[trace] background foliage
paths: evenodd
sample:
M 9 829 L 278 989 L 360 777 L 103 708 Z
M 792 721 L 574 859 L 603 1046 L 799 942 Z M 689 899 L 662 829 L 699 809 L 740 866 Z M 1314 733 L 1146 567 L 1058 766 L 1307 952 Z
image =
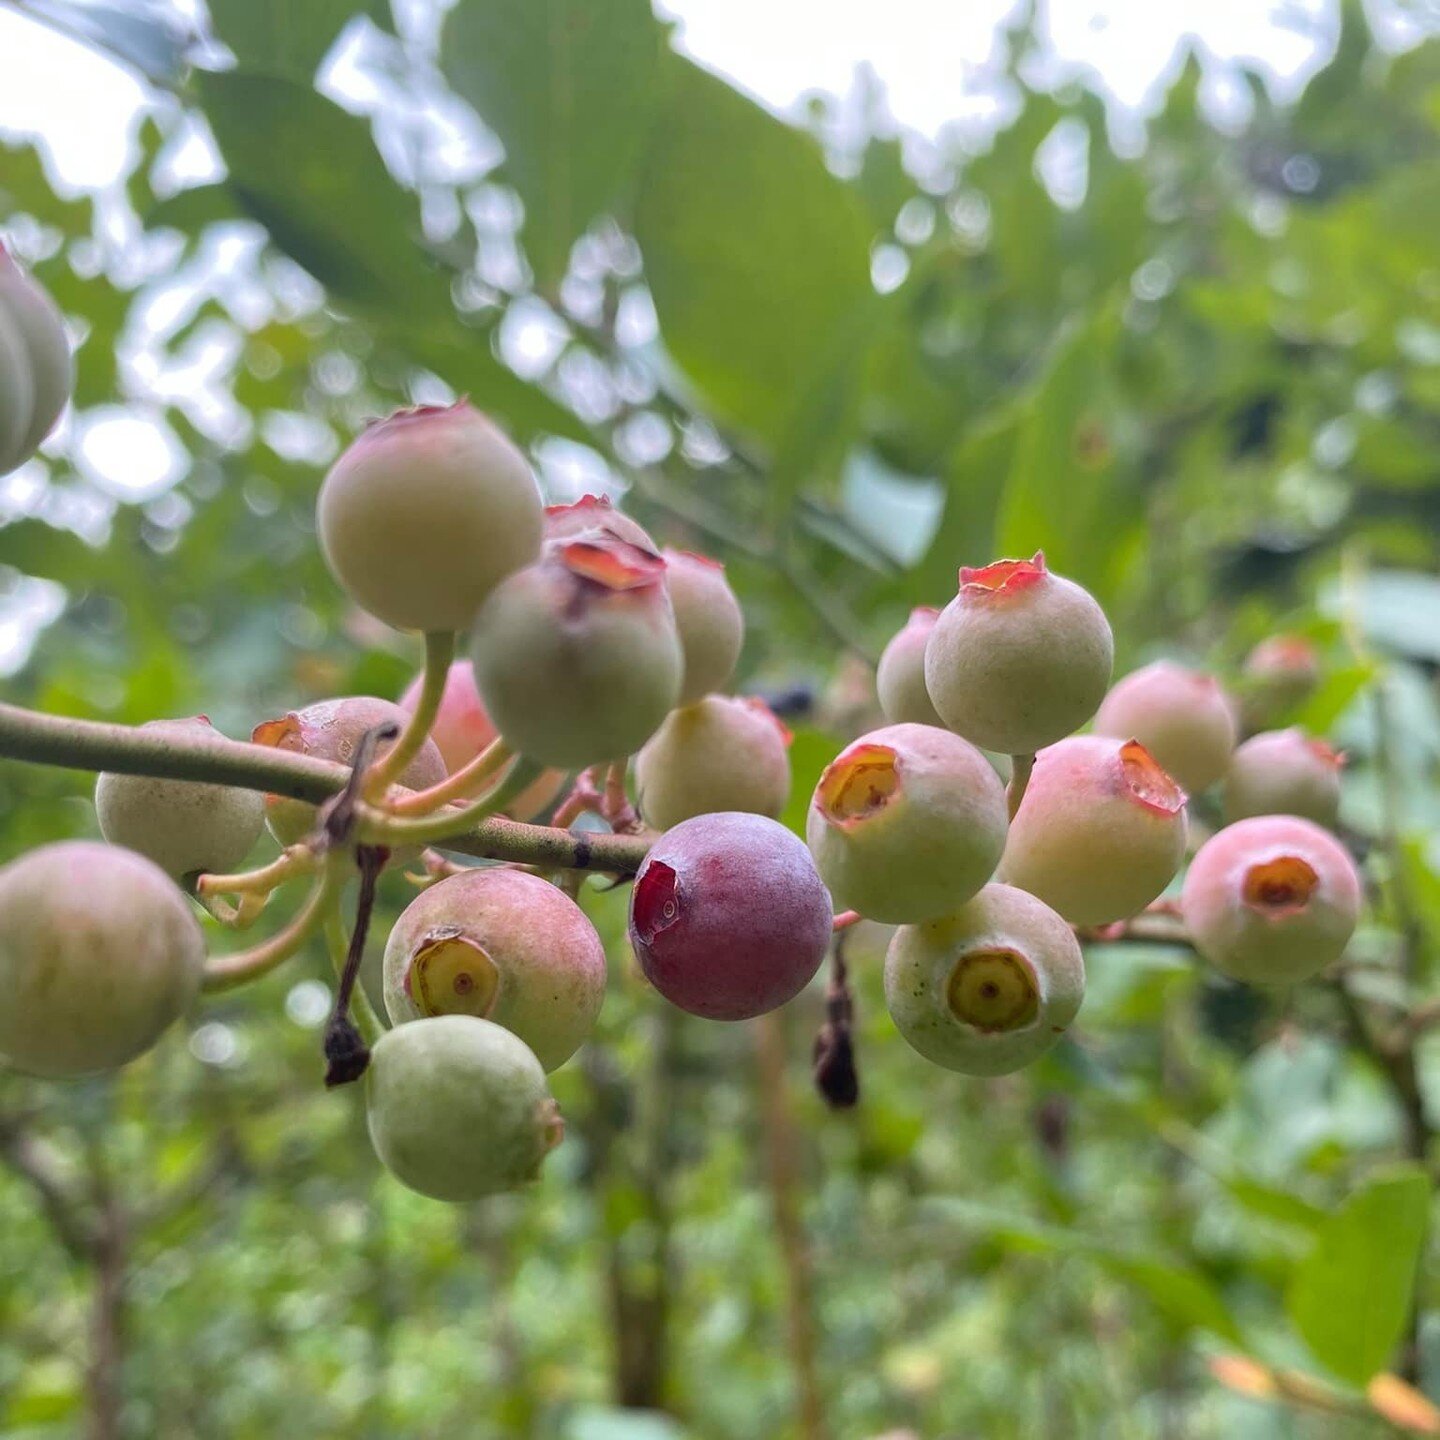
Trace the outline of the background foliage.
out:
M 57 1088 L 0 1075 L 0 1415 L 4 1434 L 553 1436 L 962 1435 L 1262 1436 L 1380 1434 L 1403 1414 L 1377 1372 L 1398 1370 L 1440 1399 L 1440 1292 L 1427 1265 L 1437 1044 L 1387 1044 L 1440 981 L 1440 706 L 1440 475 L 1440 49 L 1384 53 L 1350 3 L 1337 51 L 1292 105 L 1243 70 L 1250 117 L 1220 131 L 1199 102 L 1205 66 L 1189 54 L 1139 144 L 1116 141 L 1104 98 L 1083 73 L 1036 86 L 1037 27 L 1025 13 L 1002 35 L 990 80 L 1005 120 L 990 140 L 919 145 L 872 107 L 817 100 L 798 128 L 677 53 L 645 0 L 463 0 L 445 20 L 418 5 L 399 34 L 385 0 L 213 0 L 203 35 L 165 5 L 36 2 L 34 13 L 99 45 L 148 78 L 153 96 L 123 188 L 96 196 L 59 193 L 35 148 L 0 144 L 0 221 L 81 339 L 75 416 L 42 458 L 0 485 L 0 571 L 14 625 L 44 630 L 7 696 L 58 713 L 135 721 L 202 710 L 231 735 L 302 701 L 338 693 L 398 694 L 418 658 L 408 642 L 347 611 L 314 550 L 312 505 L 319 474 L 368 414 L 466 392 L 531 446 L 552 499 L 609 489 L 665 540 L 723 555 L 751 620 L 741 685 L 784 698 L 795 721 L 796 816 L 823 761 L 872 713 L 866 664 L 913 603 L 945 601 L 958 565 L 1039 548 L 1108 606 L 1126 666 L 1163 652 L 1233 670 L 1252 641 L 1281 627 L 1316 639 L 1327 678 L 1299 718 L 1348 748 L 1345 825 L 1369 855 L 1375 905 L 1340 977 L 1276 998 L 1225 983 L 1173 948 L 1091 946 L 1091 990 L 1074 1039 L 1026 1074 L 988 1083 L 941 1074 L 906 1049 L 885 1019 L 877 978 L 883 934 L 856 932 L 863 1104 L 852 1116 L 827 1114 L 804 1078 L 818 992 L 767 1033 L 690 1021 L 653 1003 L 626 959 L 623 893 L 586 892 L 614 964 L 599 1040 L 555 1078 L 571 1137 L 534 1193 L 462 1211 L 422 1201 L 376 1173 L 355 1096 L 317 1086 L 326 961 L 315 953 L 246 995 L 221 999 L 118 1081 Z M 94 829 L 87 777 L 0 765 L 2 854 Z M 140 420 L 168 446 L 169 473 L 149 486 L 111 439 L 118 420 Z M 213 178 L 181 187 L 198 145 Z

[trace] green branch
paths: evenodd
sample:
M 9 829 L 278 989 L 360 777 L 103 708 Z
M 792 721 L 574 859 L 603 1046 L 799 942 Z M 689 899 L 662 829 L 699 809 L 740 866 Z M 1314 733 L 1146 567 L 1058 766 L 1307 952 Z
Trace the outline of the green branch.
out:
M 0 703 L 0 758 L 92 771 L 106 771 L 221 784 L 268 792 L 318 805 L 339 791 L 349 778 L 347 767 L 289 751 L 230 740 L 218 735 L 168 732 L 54 716 Z M 630 875 L 640 866 L 652 837 L 605 834 L 573 835 L 570 831 L 490 817 L 434 843 L 445 849 L 482 858 L 540 866 Z

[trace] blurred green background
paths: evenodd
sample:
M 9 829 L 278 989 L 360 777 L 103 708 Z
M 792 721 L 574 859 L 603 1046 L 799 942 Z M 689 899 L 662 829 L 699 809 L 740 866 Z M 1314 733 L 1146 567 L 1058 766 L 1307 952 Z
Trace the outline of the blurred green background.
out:
M 461 1210 L 419 1199 L 378 1172 L 355 1093 L 322 1091 L 317 1047 L 330 976 L 318 949 L 251 990 L 217 999 L 117 1080 L 56 1087 L 0 1074 L 0 1430 L 21 1437 L 531 1436 L 570 1440 L 751 1440 L 755 1437 L 1300 1437 L 1440 1433 L 1440 1416 L 1386 1371 L 1440 1400 L 1440 1288 L 1427 1258 L 1440 1045 L 1403 1024 L 1440 986 L 1440 577 L 1440 47 L 1383 45 L 1349 2 L 1333 55 L 1282 105 L 1256 69 L 1231 68 L 1241 102 L 1221 126 L 1203 103 L 1207 65 L 1190 49 L 1146 123 L 1122 128 L 1093 76 L 1044 74 L 1043 19 L 1013 16 L 980 76 L 998 105 L 994 134 L 901 132 L 878 95 L 816 100 L 788 122 L 678 52 L 646 0 L 462 0 L 453 12 L 368 0 L 210 0 L 208 21 L 163 0 L 35 0 L 12 7 L 100 48 L 144 82 L 144 115 L 122 182 L 93 194 L 59 183 L 41 145 L 0 137 L 0 231 L 66 310 L 79 343 L 76 411 L 41 458 L 0 483 L 0 638 L 6 698 L 60 714 L 131 721 L 203 711 L 232 736 L 311 698 L 402 690 L 419 650 L 347 609 L 315 550 L 312 501 L 323 469 L 368 415 L 466 393 L 529 446 L 551 499 L 612 492 L 663 541 L 722 556 L 750 619 L 739 688 L 785 698 L 795 730 L 795 818 L 826 758 L 874 716 L 869 664 L 913 604 L 946 602 L 959 565 L 1036 550 L 1094 591 L 1112 616 L 1123 669 L 1164 653 L 1234 676 L 1253 642 L 1282 629 L 1316 642 L 1324 679 L 1295 718 L 1349 751 L 1343 820 L 1366 860 L 1374 902 L 1341 973 L 1278 997 L 1226 983 L 1174 948 L 1089 946 L 1090 994 L 1072 1039 L 1024 1074 L 984 1083 L 931 1068 L 894 1035 L 878 991 L 879 928 L 854 933 L 862 1104 L 827 1113 L 807 1079 L 819 985 L 768 1030 L 707 1024 L 668 1010 L 637 981 L 623 940 L 625 891 L 585 890 L 614 972 L 597 1040 L 554 1078 L 570 1134 L 533 1192 Z M 89 776 L 0 764 L 0 859 L 56 837 L 95 834 Z

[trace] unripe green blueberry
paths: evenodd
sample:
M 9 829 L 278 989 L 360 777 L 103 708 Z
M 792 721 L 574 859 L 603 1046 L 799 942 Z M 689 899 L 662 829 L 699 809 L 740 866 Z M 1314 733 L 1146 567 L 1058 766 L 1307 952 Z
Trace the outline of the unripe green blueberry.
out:
M 684 657 L 684 672 L 679 702 L 685 705 L 711 692 L 722 690 L 730 681 L 739 658 L 744 639 L 744 616 L 738 601 L 725 576 L 721 562 L 697 553 L 666 549 L 663 554 L 667 564 L 666 580 Z
M 876 672 L 876 688 L 879 701 L 886 718 L 892 722 L 944 726 L 925 685 L 925 653 L 928 640 L 940 613 L 938 609 L 926 606 L 913 609 L 906 624 L 888 643 L 881 655 Z
M 673 711 L 637 755 L 635 772 L 640 811 L 649 824 L 664 831 L 693 816 L 718 811 L 748 812 L 778 817 L 790 794 L 789 732 L 762 700 L 711 694 Z
M 478 616 L 472 647 L 475 679 L 489 713 L 509 745 L 533 760 L 558 769 L 574 769 L 630 756 L 655 732 L 678 698 L 682 666 L 681 648 L 664 582 L 665 564 L 659 557 L 611 536 L 592 531 L 589 537 L 548 544 L 540 561 L 501 582 Z
M 1345 757 L 1322 740 L 1310 737 L 1297 727 L 1261 733 L 1242 743 L 1235 751 L 1223 789 L 1223 808 L 1227 823 L 1258 815 L 1296 815 L 1333 829 L 1337 823 L 1340 799 L 1340 774 Z
M 403 729 L 408 717 L 400 707 L 383 699 L 362 696 L 323 701 L 257 725 L 251 735 L 252 742 L 352 766 L 358 745 L 367 731 L 380 724 L 392 723 Z M 273 794 L 266 796 L 266 818 L 272 833 L 282 845 L 293 845 L 305 837 L 316 824 L 316 808 L 308 803 Z M 417 791 L 437 784 L 447 776 L 444 762 L 433 740 L 428 739 L 398 779 L 398 784 Z M 384 755 L 395 742 L 386 740 L 376 748 L 375 759 Z
M 657 553 L 657 548 L 648 533 L 639 523 L 616 507 L 608 496 L 587 494 L 572 503 L 550 505 L 545 508 L 545 540 L 549 542 L 577 538 L 592 531 L 599 530 L 653 553 Z
M 832 929 L 832 902 L 805 846 L 792 832 L 766 816 L 722 812 L 693 817 L 658 838 L 637 873 L 631 899 L 630 939 L 646 977 L 668 1001 L 689 1013 L 717 1020 L 744 1020 L 778 1008 L 798 994 L 813 977 L 828 950 Z
M 1342 955 L 1357 922 L 1361 899 L 1360 880 L 1349 854 L 1333 836 L 1308 820 L 1293 816 L 1271 815 L 1243 819 L 1217 833 L 1196 853 L 1183 886 L 1181 906 L 1187 932 L 1201 955 L 1235 979 L 1262 984 L 1290 983 L 1313 976 Z
M 438 632 L 463 630 L 500 580 L 536 559 L 542 536 L 544 506 L 526 458 L 493 423 L 463 400 L 454 406 L 407 409 L 369 427 L 339 458 L 322 484 L 317 504 L 318 533 L 324 556 L 337 581 L 360 607 L 398 629 Z
M 450 1202 L 465 1202 L 516 1189 L 538 1178 L 543 1158 L 563 1140 L 564 1126 L 538 1059 L 516 1034 L 491 1021 L 467 1015 L 447 1015 L 399 1025 L 384 1034 L 372 1049 L 367 1075 L 367 1108 L 370 1136 L 377 1156 L 396 1179 L 422 1195 Z
M 1000 560 L 979 569 L 962 568 L 958 593 L 937 619 L 926 648 L 925 673 L 927 691 L 946 726 L 979 747 L 1006 754 L 1030 754 L 1065 737 L 1092 717 L 1106 691 L 1113 663 L 1113 638 L 1103 611 L 1085 589 L 1047 570 L 1042 552 L 1027 560 Z
M 816 788 L 807 820 L 807 843 L 836 906 L 885 923 L 915 923 L 954 913 L 991 878 L 1005 845 L 1008 818 L 1005 791 L 991 764 L 973 745 L 946 730 L 919 724 L 897 724 L 873 731 L 852 743 L 826 768 Z
M 496 738 L 497 733 L 476 687 L 472 661 L 459 659 L 450 666 L 430 737 L 439 749 L 447 771 L 452 774 L 477 757 Z M 564 773 L 547 770 L 505 807 L 503 813 L 517 819 L 528 820 L 541 813 L 555 801 L 565 781 Z M 423 684 L 423 675 L 417 675 L 398 702 L 400 708 L 411 716 L 417 708 Z
M 1320 681 L 1320 662 L 1315 644 L 1302 635 L 1280 634 L 1260 640 L 1247 656 L 1243 668 L 1244 691 L 1243 704 L 1244 717 L 1250 729 L 1263 729 L 1290 714 L 1314 692 Z
M 570 896 L 538 876 L 501 867 L 481 867 L 450 876 L 423 892 L 407 906 L 392 929 L 384 954 L 385 1006 L 396 1025 L 428 1016 L 458 1014 L 484 1017 L 514 1032 L 530 1046 L 547 1072 L 563 1064 L 590 1035 L 602 1004 L 606 978 L 606 955 L 593 926 Z
M 1094 728 L 1097 734 L 1138 740 L 1190 795 L 1200 794 L 1224 776 L 1236 743 L 1236 725 L 1231 702 L 1213 676 L 1160 660 L 1128 674 L 1111 688 L 1095 716 Z
M 922 1055 L 945 1068 L 979 1076 L 1006 1074 L 1027 1065 L 1051 1048 L 1073 1021 L 1084 999 L 1085 975 L 1081 949 L 1070 926 L 1051 909 L 1025 891 L 992 882 L 954 914 L 922 924 L 899 927 L 885 956 L 884 985 L 888 1009 L 903 1038 Z
M 160 868 L 137 852 L 95 842 L 70 841 L 43 846 L 0 869 L 0 994 L 0 1056 L 21 1070 L 51 1078 L 69 1078 L 117 1068 L 149 1049 L 190 1004 L 199 990 L 205 948 L 199 923 L 186 897 Z
M 101 831 L 107 842 L 139 852 L 153 861 L 177 881 L 197 872 L 223 873 L 234 870 L 246 858 L 265 824 L 265 801 L 262 793 L 229 786 L 108 772 L 98 776 L 94 802 Z M 149 723 L 141 729 L 176 735 L 189 742 L 215 733 L 206 716 Z
M 73 359 L 60 312 L 47 292 L 0 246 L 0 474 L 29 458 L 53 427 L 73 390 Z
M 999 872 L 1001 880 L 1035 894 L 1072 924 L 1086 926 L 1103 925 L 1133 916 L 1160 895 L 1178 871 L 1185 852 L 1186 798 L 1182 790 L 1138 741 L 1101 736 L 1072 736 L 1039 753 L 1022 802 L 1011 824 Z

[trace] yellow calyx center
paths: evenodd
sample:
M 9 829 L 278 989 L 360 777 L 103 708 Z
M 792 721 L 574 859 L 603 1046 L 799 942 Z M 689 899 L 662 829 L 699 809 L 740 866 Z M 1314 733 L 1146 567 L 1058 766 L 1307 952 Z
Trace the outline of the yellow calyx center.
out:
M 1277 917 L 1295 913 L 1304 909 L 1319 882 L 1318 874 L 1308 862 L 1299 856 L 1284 855 L 1252 865 L 1246 870 L 1243 885 L 1243 897 L 1247 905 L 1265 914 Z
M 1039 1011 L 1039 993 L 1033 969 L 1027 959 L 1017 951 L 1001 948 L 977 950 L 961 956 L 953 968 L 946 986 L 946 1003 L 951 1013 L 959 1020 L 977 1029 L 993 1032 L 1016 1030 L 1033 1023 Z
M 459 1014 L 483 1018 L 489 1015 L 497 997 L 500 979 L 498 968 L 481 946 L 459 934 L 433 937 L 424 942 L 412 958 L 408 979 L 411 997 L 426 1016 Z
M 849 827 L 873 816 L 883 809 L 901 789 L 896 752 L 890 746 L 869 743 L 852 746 L 827 767 L 817 789 L 816 803 L 827 820 L 838 826 Z

